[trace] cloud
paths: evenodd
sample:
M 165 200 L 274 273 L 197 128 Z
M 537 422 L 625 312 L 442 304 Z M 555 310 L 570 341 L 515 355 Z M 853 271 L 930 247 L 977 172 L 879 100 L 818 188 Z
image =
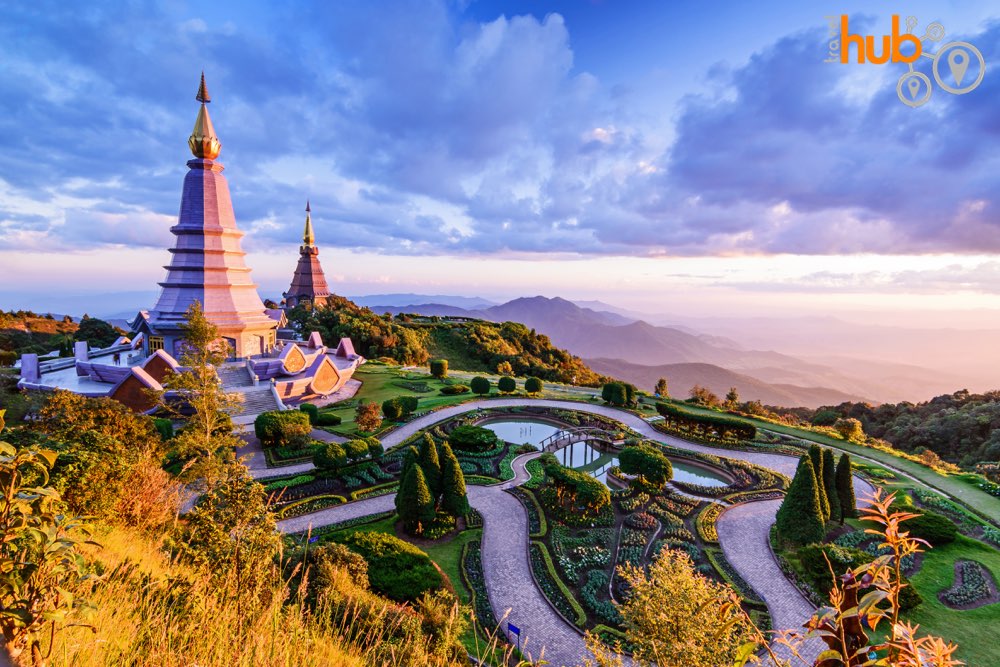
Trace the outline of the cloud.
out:
M 573 36 L 559 14 L 473 21 L 455 3 L 401 1 L 387 8 L 359 2 L 258 8 L 229 23 L 181 6 L 102 8 L 66 4 L 0 8 L 0 86 L 6 91 L 0 102 L 0 238 L 8 248 L 33 247 L 46 232 L 78 248 L 169 243 L 168 227 L 177 210 L 187 154 L 185 143 L 197 108 L 192 98 L 198 71 L 205 68 L 236 210 L 249 248 L 288 249 L 300 242 L 303 200 L 311 198 L 320 244 L 401 254 L 680 255 L 977 252 L 1000 249 L 1000 119 L 995 112 L 1000 80 L 991 67 L 978 91 L 960 97 L 937 92 L 927 106 L 911 110 L 896 99 L 893 65 L 868 69 L 823 63 L 827 35 L 819 28 L 782 37 L 741 64 L 709 67 L 709 91 L 684 98 L 673 112 L 631 106 L 642 103 L 575 66 Z M 966 38 L 982 50 L 988 64 L 1000 62 L 1000 22 Z

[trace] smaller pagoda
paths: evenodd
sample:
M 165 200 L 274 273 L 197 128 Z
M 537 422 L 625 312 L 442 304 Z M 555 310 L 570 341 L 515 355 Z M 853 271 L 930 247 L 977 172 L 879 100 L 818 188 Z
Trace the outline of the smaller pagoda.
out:
M 331 295 L 321 266 L 318 258 L 319 250 L 315 243 L 315 236 L 311 220 L 311 207 L 307 200 L 305 225 L 302 244 L 299 249 L 300 256 L 288 291 L 283 294 L 286 309 L 290 309 L 305 303 L 311 303 L 315 306 L 322 306 Z

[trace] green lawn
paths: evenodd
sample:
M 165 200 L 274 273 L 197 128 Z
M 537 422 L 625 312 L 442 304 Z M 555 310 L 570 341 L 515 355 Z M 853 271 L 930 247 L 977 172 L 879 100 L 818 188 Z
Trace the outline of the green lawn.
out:
M 964 559 L 977 561 L 987 567 L 993 574 L 995 580 L 1000 582 L 1000 552 L 980 542 L 960 535 L 953 543 L 929 550 L 925 555 L 919 572 L 910 580 L 923 597 L 923 602 L 905 618 L 921 625 L 922 632 L 941 636 L 959 645 L 958 658 L 965 661 L 971 667 L 989 667 L 1000 664 L 1000 646 L 991 639 L 1000 636 L 1000 602 L 970 610 L 952 610 L 938 600 L 937 594 L 951 587 L 954 577 L 954 564 L 956 560 Z
M 819 443 L 837 450 L 845 451 L 878 461 L 908 474 L 930 487 L 956 499 L 977 511 L 981 514 L 994 520 L 1000 516 L 1000 498 L 995 497 L 978 488 L 968 475 L 950 475 L 942 474 L 915 462 L 885 452 L 842 440 L 788 426 L 746 417 L 736 417 L 753 424 L 757 427 Z M 692 411 L 718 415 L 716 411 L 682 402 L 677 402 Z

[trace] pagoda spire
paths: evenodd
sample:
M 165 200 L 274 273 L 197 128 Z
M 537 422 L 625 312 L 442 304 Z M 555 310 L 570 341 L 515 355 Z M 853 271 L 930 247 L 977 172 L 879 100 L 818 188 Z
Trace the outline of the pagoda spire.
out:
M 313 246 L 315 243 L 315 237 L 311 220 L 311 208 L 308 200 L 307 200 L 305 225 L 303 239 L 303 243 L 307 246 Z
M 221 143 L 217 137 L 206 106 L 211 100 L 206 84 L 204 72 L 202 72 L 196 99 L 202 103 L 195 122 L 194 128 L 188 140 L 189 147 L 193 155 L 197 158 L 212 160 L 217 158 L 221 150 Z

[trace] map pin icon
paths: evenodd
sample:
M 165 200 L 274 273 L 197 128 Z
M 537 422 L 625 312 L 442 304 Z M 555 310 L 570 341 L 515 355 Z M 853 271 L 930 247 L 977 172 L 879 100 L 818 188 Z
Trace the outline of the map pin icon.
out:
M 954 49 L 948 58 L 948 64 L 957 86 L 961 86 L 962 81 L 968 68 L 970 58 L 965 52 L 958 49 Z
M 919 92 L 920 86 L 920 81 L 914 78 L 907 81 L 907 85 L 911 99 L 916 100 Z

